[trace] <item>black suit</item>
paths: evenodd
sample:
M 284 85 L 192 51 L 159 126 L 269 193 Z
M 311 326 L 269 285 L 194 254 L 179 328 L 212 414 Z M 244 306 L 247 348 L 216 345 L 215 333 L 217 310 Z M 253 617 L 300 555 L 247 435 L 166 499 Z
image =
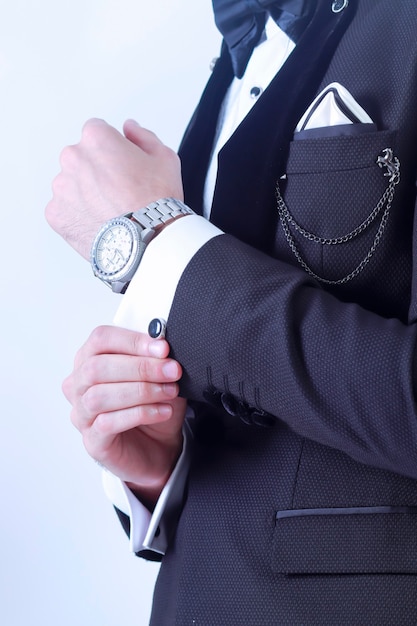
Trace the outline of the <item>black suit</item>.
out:
M 195 255 L 180 280 L 169 319 L 168 336 L 175 357 L 184 367 L 182 393 L 196 403 L 195 451 L 189 478 L 188 495 L 175 533 L 163 562 L 155 594 L 152 624 L 240 625 L 417 625 L 417 419 L 414 369 L 416 300 L 414 246 L 415 185 L 417 165 L 417 5 L 414 0 L 352 0 L 344 13 L 331 14 L 331 0 L 320 0 L 318 14 L 279 74 L 220 154 L 212 219 L 228 233 L 212 240 Z M 390 215 L 379 244 L 361 273 L 343 285 L 320 283 L 303 271 L 292 252 L 277 216 L 275 186 L 283 173 L 282 194 L 290 211 L 305 229 L 329 239 L 352 231 L 368 217 L 389 184 L 375 160 L 388 146 L 401 163 L 401 183 L 396 187 Z M 227 51 L 223 51 L 181 148 L 187 202 L 195 209 L 201 207 L 202 188 L 220 102 L 232 77 Z M 291 141 L 296 123 L 318 92 L 334 80 L 344 85 L 374 120 L 378 129 L 369 133 Z M 296 237 L 302 255 L 317 274 L 333 281 L 350 273 L 372 246 L 380 221 L 379 216 L 360 236 L 341 245 L 327 246 Z

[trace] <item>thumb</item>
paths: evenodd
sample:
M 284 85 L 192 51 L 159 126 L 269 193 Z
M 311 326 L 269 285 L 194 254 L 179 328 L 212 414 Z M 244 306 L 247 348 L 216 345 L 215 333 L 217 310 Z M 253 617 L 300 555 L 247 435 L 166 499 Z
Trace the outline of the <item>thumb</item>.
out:
M 147 153 L 152 153 L 162 145 L 162 143 L 154 133 L 140 126 L 139 123 L 132 119 L 128 119 L 123 126 L 123 131 L 126 138 Z

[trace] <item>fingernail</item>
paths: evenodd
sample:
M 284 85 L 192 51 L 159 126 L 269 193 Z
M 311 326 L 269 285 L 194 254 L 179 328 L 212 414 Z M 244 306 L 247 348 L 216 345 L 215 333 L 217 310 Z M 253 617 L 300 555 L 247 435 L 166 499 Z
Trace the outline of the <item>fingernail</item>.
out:
M 174 361 L 169 361 L 163 365 L 162 370 L 165 377 L 171 379 L 175 379 L 178 375 L 178 366 L 176 362 Z
M 160 358 L 162 357 L 166 354 L 165 350 L 165 343 L 162 341 L 154 341 L 149 344 L 149 352 L 152 356 Z
M 161 417 L 170 417 L 172 413 L 172 408 L 170 405 L 166 404 L 162 404 L 158 405 L 158 413 L 159 413 Z
M 178 392 L 178 388 L 176 384 L 173 383 L 163 384 L 163 392 L 165 396 L 170 398 L 174 398 L 177 396 Z

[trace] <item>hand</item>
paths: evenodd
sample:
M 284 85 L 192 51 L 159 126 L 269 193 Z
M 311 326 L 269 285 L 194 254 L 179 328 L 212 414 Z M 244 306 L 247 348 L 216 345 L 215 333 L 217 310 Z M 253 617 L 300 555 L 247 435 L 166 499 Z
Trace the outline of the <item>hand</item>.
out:
M 163 339 L 154 340 L 143 334 L 116 327 L 103 326 L 94 330 L 85 344 L 76 355 L 73 373 L 63 382 L 64 394 L 73 407 L 71 415 L 72 422 L 81 433 L 86 450 L 91 456 L 124 481 L 147 502 L 155 502 L 169 477 L 182 450 L 182 426 L 187 402 L 178 396 L 178 381 L 182 374 L 180 364 L 168 358 L 169 344 Z
M 84 125 L 81 141 L 77 145 L 65 147 L 61 155 L 61 172 L 53 182 L 53 197 L 46 207 L 45 213 L 48 223 L 78 252 L 85 258 L 89 259 L 92 242 L 99 229 L 106 220 L 143 207 L 151 202 L 164 197 L 174 197 L 183 201 L 183 192 L 179 157 L 151 132 L 142 128 L 133 119 L 125 122 L 122 134 L 102 120 L 92 119 Z

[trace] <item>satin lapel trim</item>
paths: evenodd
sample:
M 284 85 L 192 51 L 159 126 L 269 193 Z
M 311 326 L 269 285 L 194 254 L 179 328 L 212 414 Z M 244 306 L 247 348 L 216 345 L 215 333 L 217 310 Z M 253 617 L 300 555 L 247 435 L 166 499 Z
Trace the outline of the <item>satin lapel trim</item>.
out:
M 355 2 L 351 0 L 347 9 L 337 14 L 332 12 L 330 0 L 321 0 L 312 21 L 295 49 L 263 95 L 220 152 L 218 177 L 214 196 L 211 220 L 223 230 L 256 247 L 271 251 L 276 230 L 277 216 L 275 209 L 275 183 L 285 171 L 285 165 L 290 141 L 297 123 L 316 95 L 335 49 L 354 14 Z
M 225 45 L 220 58 L 217 61 L 212 74 L 203 93 L 198 106 L 186 130 L 179 149 L 179 153 L 182 163 L 182 174 L 185 193 L 185 202 L 191 206 L 195 212 L 202 214 L 203 210 L 203 193 L 206 175 L 212 150 L 220 109 L 228 88 L 234 77 L 229 54 Z

